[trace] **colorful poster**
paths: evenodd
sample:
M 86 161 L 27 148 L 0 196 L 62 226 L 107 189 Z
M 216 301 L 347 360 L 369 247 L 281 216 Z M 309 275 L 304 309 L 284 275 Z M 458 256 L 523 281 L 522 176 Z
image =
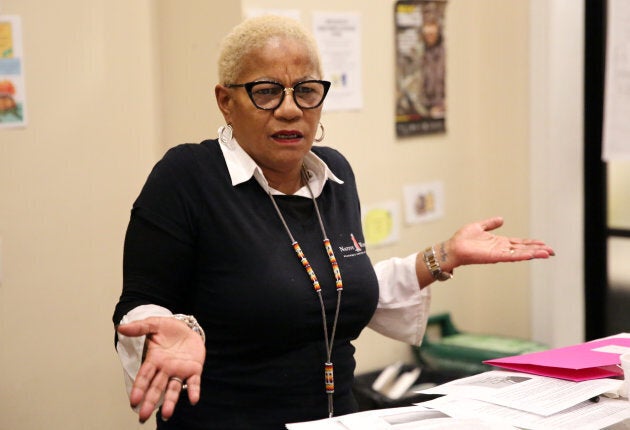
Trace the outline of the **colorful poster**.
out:
M 26 126 L 25 105 L 25 99 L 21 25 L 20 20 L 18 16 L 0 15 L 0 128 Z
M 444 35 L 444 19 L 446 0 L 400 0 L 395 3 L 396 79 L 396 127 L 397 137 L 442 132 L 446 131 L 446 100 L 445 79 L 446 59 Z

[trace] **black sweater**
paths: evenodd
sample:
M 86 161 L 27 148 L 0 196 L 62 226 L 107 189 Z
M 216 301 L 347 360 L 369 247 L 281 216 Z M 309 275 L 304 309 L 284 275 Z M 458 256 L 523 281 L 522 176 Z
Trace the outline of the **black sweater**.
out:
M 223 156 L 216 139 L 197 144 L 186 144 L 173 148 L 156 164 L 133 207 L 125 242 L 123 291 L 113 317 L 115 324 L 134 307 L 144 304 L 158 304 L 174 312 L 194 315 L 205 329 L 207 354 L 202 376 L 201 399 L 197 406 L 190 406 L 185 395 L 180 398 L 173 416 L 167 423 L 157 419 L 159 429 L 282 429 L 285 423 L 327 417 L 323 366 L 326 358 L 320 305 L 309 278 L 294 252 L 287 234 L 267 194 L 254 178 L 233 187 Z M 356 184 L 351 168 L 343 156 L 331 148 L 313 147 L 314 151 L 345 184 L 327 182 L 317 202 L 343 277 L 344 291 L 332 360 L 335 366 L 335 415 L 352 412 L 357 408 L 351 392 L 355 363 L 351 344 L 372 317 L 378 298 L 377 279 L 365 249 Z M 275 196 L 277 203 L 295 239 L 301 246 L 321 284 L 330 330 L 336 302 L 335 283 L 312 200 L 297 196 Z

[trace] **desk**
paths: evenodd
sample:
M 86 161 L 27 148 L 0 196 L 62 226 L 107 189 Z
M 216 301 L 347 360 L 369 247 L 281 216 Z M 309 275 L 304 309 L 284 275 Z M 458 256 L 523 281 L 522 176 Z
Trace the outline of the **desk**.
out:
M 630 430 L 630 403 L 626 398 L 614 399 L 602 394 L 617 392 L 623 381 L 616 379 L 604 379 L 574 382 L 511 371 L 496 370 L 459 379 L 422 392 L 431 395 L 438 395 L 434 399 L 411 406 L 366 411 L 325 420 L 287 425 L 288 430 L 349 430 L 446 429 L 457 429 L 498 430 L 519 428 L 523 429 L 614 430 Z M 597 402 L 590 401 L 593 397 L 601 400 Z
M 603 430 L 630 430 L 630 419 L 626 419 L 621 422 L 618 423 L 608 427 Z

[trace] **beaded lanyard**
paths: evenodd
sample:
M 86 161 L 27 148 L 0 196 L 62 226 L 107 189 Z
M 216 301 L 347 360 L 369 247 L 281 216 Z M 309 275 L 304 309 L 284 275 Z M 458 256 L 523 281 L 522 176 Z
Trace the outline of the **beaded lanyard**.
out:
M 340 271 L 331 245 L 326 233 L 316 200 L 309 185 L 307 176 L 303 166 L 302 173 L 302 178 L 307 187 L 312 199 L 323 236 L 323 243 L 333 270 L 336 281 L 337 298 L 336 309 L 331 334 L 329 339 L 327 324 L 326 312 L 319 282 L 315 273 L 308 261 L 299 244 L 294 238 L 274 198 L 269 190 L 268 193 L 275 209 L 291 241 L 292 246 L 297 256 L 312 282 L 315 291 L 318 297 L 321 309 L 325 343 L 327 355 L 327 359 L 324 365 L 324 376 L 325 388 L 328 398 L 328 407 L 329 417 L 333 417 L 334 372 L 333 374 L 333 364 L 331 360 L 335 334 L 340 310 L 341 294 L 343 289 L 343 285 Z

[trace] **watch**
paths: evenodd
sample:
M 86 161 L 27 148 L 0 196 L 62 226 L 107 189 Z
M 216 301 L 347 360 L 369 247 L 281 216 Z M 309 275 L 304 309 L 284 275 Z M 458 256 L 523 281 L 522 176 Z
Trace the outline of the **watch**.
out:
M 427 268 L 435 280 L 441 281 L 445 281 L 453 277 L 452 273 L 442 271 L 436 256 L 434 247 L 429 247 L 424 251 L 423 256 Z

